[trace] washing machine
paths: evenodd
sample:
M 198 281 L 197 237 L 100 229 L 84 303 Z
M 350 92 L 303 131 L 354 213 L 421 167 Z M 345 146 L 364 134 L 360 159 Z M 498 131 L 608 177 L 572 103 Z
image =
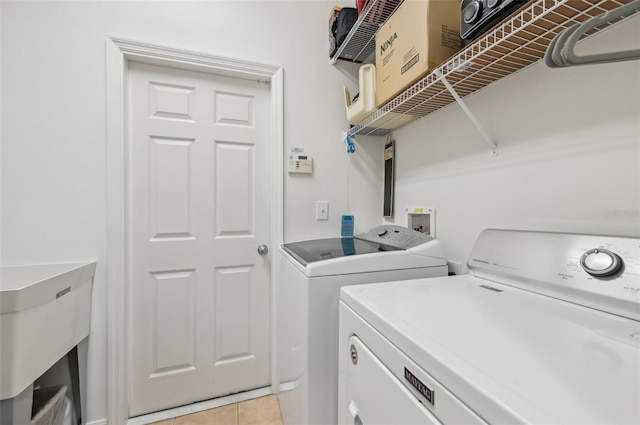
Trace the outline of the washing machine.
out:
M 280 390 L 278 394 L 284 425 L 336 424 L 337 419 L 338 359 L 338 313 L 339 291 L 342 286 L 385 281 L 448 276 L 447 262 L 440 241 L 422 233 L 401 226 L 383 225 L 351 238 L 333 238 L 303 241 L 283 244 L 281 248 L 279 293 L 277 297 L 278 345 L 278 374 L 280 378 Z
M 468 260 L 470 275 L 353 286 L 341 288 L 339 343 L 339 424 L 483 424 L 506 423 L 548 424 L 640 424 L 640 239 L 634 238 L 504 230 L 486 230 L 479 236 Z

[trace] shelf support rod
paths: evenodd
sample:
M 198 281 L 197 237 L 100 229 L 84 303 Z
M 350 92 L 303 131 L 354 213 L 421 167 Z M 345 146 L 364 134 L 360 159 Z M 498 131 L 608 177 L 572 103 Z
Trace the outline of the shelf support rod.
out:
M 485 142 L 491 147 L 492 151 L 492 156 L 498 156 L 498 147 L 494 140 L 492 139 L 471 111 L 457 93 L 453 87 L 448 81 L 445 77 L 440 70 L 436 70 L 438 77 L 442 82 L 468 117 L 482 136 Z

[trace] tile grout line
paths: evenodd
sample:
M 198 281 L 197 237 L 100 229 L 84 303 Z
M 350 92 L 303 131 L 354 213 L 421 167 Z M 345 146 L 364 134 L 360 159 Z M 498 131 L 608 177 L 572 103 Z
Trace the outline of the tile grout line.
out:
M 236 425 L 238 425 L 240 424 L 239 407 L 239 403 L 235 403 L 236 413 Z

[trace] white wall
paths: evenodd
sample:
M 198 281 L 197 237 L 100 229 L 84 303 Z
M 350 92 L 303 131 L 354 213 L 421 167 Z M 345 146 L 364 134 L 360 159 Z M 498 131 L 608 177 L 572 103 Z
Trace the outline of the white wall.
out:
M 539 63 L 496 83 L 464 100 L 499 145 L 499 157 L 492 157 L 489 149 L 458 105 L 452 105 L 395 132 L 396 146 L 395 216 L 390 222 L 406 224 L 406 215 L 398 212 L 409 206 L 436 207 L 436 232 L 451 259 L 465 264 L 474 242 L 481 230 L 492 227 L 550 231 L 640 236 L 640 61 L 555 69 Z M 608 30 L 585 42 L 579 53 L 640 48 L 640 18 Z
M 289 240 L 340 235 L 340 215 L 350 212 L 356 216 L 356 229 L 365 229 L 380 221 L 368 206 L 381 204 L 380 183 L 377 169 L 381 155 L 381 143 L 376 139 L 360 147 L 355 155 L 347 156 L 341 137 L 346 125 L 341 86 L 353 80 L 353 66 L 330 66 L 328 59 L 327 19 L 334 1 L 269 1 L 141 2 L 135 1 L 79 2 L 53 1 L 35 2 L 2 0 L 1 5 L 2 164 L 1 169 L 1 264 L 6 265 L 49 263 L 97 259 L 90 342 L 88 422 L 106 418 L 106 231 L 105 54 L 106 36 L 114 36 L 276 65 L 284 67 L 285 113 L 285 150 L 292 146 L 301 147 L 314 158 L 314 174 L 310 176 L 285 176 L 285 238 Z M 330 220 L 322 222 L 314 220 L 315 200 L 329 200 Z

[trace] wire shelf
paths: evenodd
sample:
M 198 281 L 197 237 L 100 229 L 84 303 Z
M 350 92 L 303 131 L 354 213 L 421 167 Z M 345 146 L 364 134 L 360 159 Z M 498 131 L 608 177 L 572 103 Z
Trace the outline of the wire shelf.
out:
M 440 74 L 448 80 L 461 98 L 479 90 L 500 79 L 523 69 L 544 57 L 547 47 L 556 35 L 566 28 L 631 2 L 633 0 L 532 0 L 451 58 L 365 119 L 350 129 L 351 134 L 376 135 L 384 135 L 408 123 L 438 110 L 456 101 L 439 78 Z M 616 23 L 609 22 L 588 32 L 588 36 Z
M 378 30 L 393 13 L 404 0 L 370 0 L 360 14 L 354 26 L 334 55 L 330 60 L 331 64 L 335 64 L 338 59 L 347 60 L 355 62 L 372 62 L 375 58 L 375 36 Z

